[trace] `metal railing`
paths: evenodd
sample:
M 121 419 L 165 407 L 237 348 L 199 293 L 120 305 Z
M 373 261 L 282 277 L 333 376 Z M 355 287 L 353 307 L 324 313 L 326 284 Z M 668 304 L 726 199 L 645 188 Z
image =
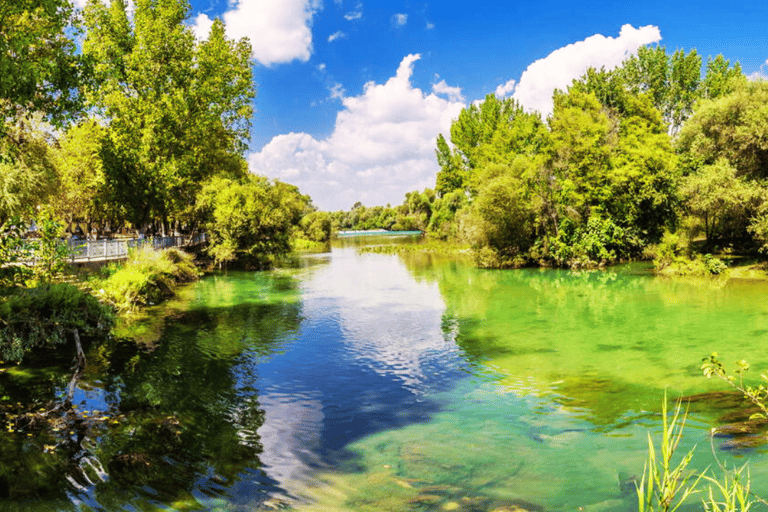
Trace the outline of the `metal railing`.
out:
M 204 232 L 193 236 L 156 237 L 140 239 L 90 240 L 72 240 L 65 242 L 69 247 L 70 261 L 74 263 L 80 262 L 103 261 L 128 258 L 129 251 L 149 246 L 158 249 L 173 247 L 185 247 L 203 243 L 207 240 L 207 236 Z

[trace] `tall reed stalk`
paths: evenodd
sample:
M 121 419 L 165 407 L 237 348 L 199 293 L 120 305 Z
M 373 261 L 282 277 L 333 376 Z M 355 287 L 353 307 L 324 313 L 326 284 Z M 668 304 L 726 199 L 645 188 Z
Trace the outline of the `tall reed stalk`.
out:
M 667 398 L 665 393 L 664 401 L 662 406 L 663 428 L 659 459 L 649 432 L 648 437 L 649 456 L 644 468 L 643 477 L 637 488 L 639 512 L 675 512 L 691 494 L 697 492 L 696 487 L 704 476 L 704 472 L 700 474 L 689 484 L 694 475 L 686 470 L 693 456 L 695 448 L 688 452 L 677 465 L 672 466 L 672 459 L 679 445 L 687 416 L 687 411 L 681 416 L 681 402 L 678 400 L 673 417 L 669 420 L 667 412 Z

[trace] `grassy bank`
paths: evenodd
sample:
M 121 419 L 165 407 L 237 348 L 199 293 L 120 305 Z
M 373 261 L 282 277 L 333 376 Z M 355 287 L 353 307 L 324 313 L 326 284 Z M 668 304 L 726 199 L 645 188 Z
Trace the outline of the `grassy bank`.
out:
M 394 254 L 419 253 L 425 253 L 463 258 L 472 257 L 472 250 L 469 245 L 436 240 L 429 240 L 423 243 L 415 244 L 411 243 L 362 246 L 357 249 L 359 253 Z
M 101 300 L 113 306 L 119 311 L 130 311 L 141 306 L 157 304 L 166 298 L 173 296 L 175 286 L 198 279 L 203 273 L 194 265 L 194 256 L 174 248 L 157 251 L 150 248 L 134 251 L 126 261 L 109 265 L 100 269 L 86 280 L 86 284 L 93 294 Z

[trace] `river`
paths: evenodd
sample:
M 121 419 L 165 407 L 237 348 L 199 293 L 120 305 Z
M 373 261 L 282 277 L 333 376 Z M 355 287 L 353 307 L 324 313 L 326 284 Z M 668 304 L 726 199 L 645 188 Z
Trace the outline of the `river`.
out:
M 242 511 L 288 509 L 322 511 L 497 510 L 608 511 L 637 509 L 634 482 L 642 475 L 647 453 L 647 435 L 660 439 L 662 400 L 727 388 L 724 383 L 702 377 L 701 358 L 716 350 L 729 368 L 735 360 L 747 359 L 755 369 L 768 369 L 768 310 L 766 281 L 670 280 L 651 276 L 646 265 L 635 264 L 588 272 L 528 269 L 504 271 L 477 270 L 467 263 L 421 253 L 394 255 L 357 253 L 356 246 L 367 241 L 340 241 L 330 252 L 297 257 L 290 265 L 266 273 L 220 272 L 181 289 L 178 297 L 120 326 L 117 339 L 88 349 L 88 366 L 75 394 L 76 411 L 40 422 L 7 419 L 47 409 L 66 394 L 72 355 L 46 354 L 0 373 L 0 406 L 8 427 L 0 439 L 0 509 L 12 511 L 83 510 L 187 510 Z M 750 463 L 753 491 L 768 496 L 767 448 L 727 449 L 709 435 L 724 410 L 719 402 L 692 403 L 679 453 L 694 449 L 693 468 Z M 702 509 L 693 499 L 691 510 Z

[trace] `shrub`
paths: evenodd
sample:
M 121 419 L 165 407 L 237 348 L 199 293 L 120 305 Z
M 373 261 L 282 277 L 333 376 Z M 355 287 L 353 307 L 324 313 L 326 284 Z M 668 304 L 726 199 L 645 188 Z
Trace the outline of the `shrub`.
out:
M 111 307 L 101 304 L 95 297 L 68 283 L 46 285 L 28 289 L 20 288 L 0 302 L 0 353 L 5 360 L 20 361 L 25 353 L 35 348 L 59 345 L 72 340 L 76 329 L 80 336 L 87 339 L 107 336 L 115 322 Z
M 594 267 L 614 262 L 618 259 L 632 256 L 638 253 L 642 242 L 630 230 L 620 227 L 609 218 L 602 218 L 598 216 L 591 216 L 585 226 L 579 226 L 567 220 L 563 222 L 557 237 L 552 243 L 552 257 L 557 265 L 578 268 L 585 268 Z
M 167 249 L 159 251 L 149 248 L 144 248 L 133 252 L 123 266 L 103 280 L 98 280 L 91 285 L 100 292 L 103 298 L 121 310 L 133 309 L 137 305 L 153 304 L 173 295 L 173 289 L 177 283 L 186 282 L 196 279 L 200 276 L 200 271 L 194 266 L 193 256 L 176 249 Z

